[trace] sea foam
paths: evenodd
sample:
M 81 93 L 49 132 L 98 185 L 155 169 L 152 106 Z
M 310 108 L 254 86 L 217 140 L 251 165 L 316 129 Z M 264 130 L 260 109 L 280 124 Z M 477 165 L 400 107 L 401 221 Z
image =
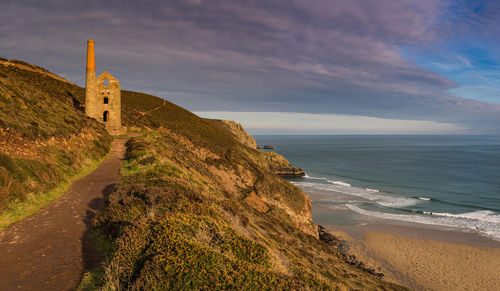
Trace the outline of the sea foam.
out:
M 421 203 L 422 201 L 414 198 L 408 197 L 404 197 L 387 194 L 374 189 L 367 190 L 367 189 L 355 187 L 349 184 L 342 181 L 336 181 L 324 179 L 325 182 L 294 182 L 297 186 L 302 187 L 308 187 L 320 190 L 326 191 L 330 191 L 356 196 L 371 201 L 373 201 L 378 204 L 385 207 L 395 208 L 399 208 L 411 206 Z
M 338 181 L 326 180 L 328 182 L 332 184 L 333 184 L 346 187 L 352 187 L 352 185 L 348 183 L 342 181 Z
M 358 201 L 345 201 L 347 207 L 353 211 L 363 215 L 385 219 L 433 225 L 466 229 L 484 234 L 500 241 L 500 215 L 490 210 L 483 210 L 458 214 L 424 211 L 420 214 L 398 214 L 367 210 L 356 205 Z M 354 187 L 346 183 L 332 183 L 340 181 L 332 181 L 325 179 L 317 178 L 315 179 L 324 181 L 294 182 L 298 187 L 307 187 L 325 191 L 331 191 L 356 196 L 376 203 L 382 206 L 392 208 L 403 208 L 426 202 L 432 199 L 428 197 L 422 197 L 414 198 L 397 196 L 381 192 L 372 191 L 362 188 Z
M 492 211 L 488 210 L 480 210 L 482 211 L 478 211 L 467 213 L 457 214 L 443 213 L 433 212 L 432 215 L 437 216 L 451 217 L 458 218 L 470 219 L 488 222 L 500 224 L 500 215 L 496 214 Z
M 327 181 L 326 180 L 325 178 L 310 176 L 307 174 L 305 174 L 304 178 L 315 180 L 323 180 Z
M 457 214 L 424 212 L 424 214 L 418 214 L 412 215 L 388 213 L 367 210 L 353 204 L 347 204 L 346 206 L 353 211 L 363 215 L 385 219 L 409 222 L 432 225 L 442 226 L 456 228 L 466 229 L 486 235 L 496 240 L 500 241 L 500 216 L 491 211 L 478 211 L 467 213 Z

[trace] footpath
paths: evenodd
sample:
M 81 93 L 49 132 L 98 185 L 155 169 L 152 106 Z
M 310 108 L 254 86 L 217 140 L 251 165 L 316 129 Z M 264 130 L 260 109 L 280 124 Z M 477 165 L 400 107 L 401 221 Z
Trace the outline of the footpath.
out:
M 126 138 L 117 138 L 112 143 L 111 154 L 100 165 L 95 171 L 84 177 L 73 182 L 69 190 L 60 198 L 47 206 L 37 213 L 8 227 L 0 233 L 0 290 L 4 291 L 17 290 L 65 290 L 74 289 L 79 282 L 83 271 L 95 265 L 97 256 L 90 244 L 90 232 L 91 222 L 96 213 L 104 207 L 105 196 L 111 192 L 120 179 L 119 171 L 123 164 Z

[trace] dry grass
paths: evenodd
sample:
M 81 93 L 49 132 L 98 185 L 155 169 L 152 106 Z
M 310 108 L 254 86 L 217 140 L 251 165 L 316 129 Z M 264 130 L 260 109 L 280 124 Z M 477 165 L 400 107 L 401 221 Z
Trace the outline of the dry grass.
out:
M 9 210 L 0 213 L 0 231 L 8 226 L 29 216 L 37 212 L 44 207 L 62 196 L 69 188 L 74 180 L 84 177 L 94 171 L 107 156 L 105 156 L 101 161 L 93 162 L 78 170 L 76 174 L 63 181 L 56 187 L 45 193 L 41 193 L 36 195 L 32 194 L 21 201 L 14 201 L 4 207 Z M 10 190 L 7 187 L 5 189 Z
M 83 90 L 77 86 L 52 78 L 40 73 L 20 69 L 16 67 L 0 65 L 0 221 L 2 227 L 29 215 L 60 196 L 68 186 L 72 177 L 89 169 L 105 156 L 109 150 L 111 138 L 102 126 L 95 121 L 87 118 L 84 114 L 75 108 L 76 96 L 82 96 Z

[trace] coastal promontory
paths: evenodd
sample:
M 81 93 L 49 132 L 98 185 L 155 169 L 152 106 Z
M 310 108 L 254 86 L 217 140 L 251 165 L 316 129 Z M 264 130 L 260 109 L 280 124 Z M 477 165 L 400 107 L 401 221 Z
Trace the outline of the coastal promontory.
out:
M 163 99 L 138 92 L 121 91 L 123 124 L 133 131 L 119 138 L 127 140 L 124 164 L 119 173 L 121 182 L 106 187 L 103 198 L 90 203 L 83 226 L 84 231 L 75 242 L 66 241 L 65 245 L 81 245 L 75 261 L 76 281 L 80 272 L 84 274 L 79 289 L 84 290 L 246 289 L 317 290 L 395 290 L 404 289 L 346 262 L 336 249 L 321 241 L 311 215 L 311 199 L 300 189 L 279 176 L 299 176 L 304 173 L 278 154 L 257 150 L 255 142 L 237 123 L 227 122 L 217 125 Z M 17 148 L 2 147 L 1 171 L 12 180 L 20 194 L 6 198 L 1 212 L 6 213 L 15 209 L 15 204 L 43 198 L 46 192 L 58 186 L 80 167 L 102 159 L 110 149 L 110 138 L 103 125 L 85 116 L 79 105 L 84 102 L 84 89 L 47 74 L 14 66 L 0 65 L 0 100 L 3 108 L 0 126 L 4 135 L 22 141 L 32 140 L 37 146 L 24 153 L 22 144 Z M 48 212 L 36 217 L 48 225 L 53 222 L 41 220 L 52 215 Z M 44 232 L 38 232 L 40 245 L 44 244 Z M 71 203 L 65 193 L 60 203 Z M 106 181 L 105 170 L 99 180 Z M 2 185 L 2 193 L 10 193 Z M 22 196 L 23 191 L 31 194 Z

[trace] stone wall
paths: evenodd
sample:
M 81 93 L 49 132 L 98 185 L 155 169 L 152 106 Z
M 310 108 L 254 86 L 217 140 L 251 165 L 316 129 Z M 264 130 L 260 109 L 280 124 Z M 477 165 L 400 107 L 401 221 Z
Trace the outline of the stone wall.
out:
M 95 118 L 98 121 L 104 124 L 109 133 L 115 135 L 123 134 L 123 131 L 121 123 L 121 94 L 119 81 L 107 72 L 105 72 L 92 81 L 92 76 L 87 77 L 88 82 L 86 88 L 86 100 L 85 111 L 87 116 Z
M 101 122 L 104 123 L 107 129 L 110 134 L 121 134 L 122 127 L 121 124 L 121 94 L 119 81 L 106 71 L 96 79 L 96 90 L 95 103 L 97 104 L 96 119 Z

